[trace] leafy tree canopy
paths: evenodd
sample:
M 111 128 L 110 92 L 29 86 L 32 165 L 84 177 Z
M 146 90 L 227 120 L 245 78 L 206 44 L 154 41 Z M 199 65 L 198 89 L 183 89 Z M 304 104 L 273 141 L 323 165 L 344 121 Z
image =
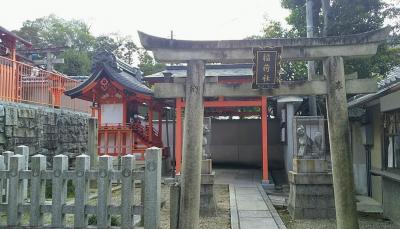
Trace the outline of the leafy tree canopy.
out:
M 166 65 L 155 62 L 154 58 L 145 50 L 139 50 L 138 54 L 139 62 L 140 62 L 139 67 L 144 74 L 145 75 L 149 75 L 158 72 L 162 71 L 165 67 L 165 66 Z
M 60 55 L 64 59 L 64 64 L 56 64 L 55 69 L 68 75 L 88 75 L 90 72 L 91 58 L 95 50 L 102 48 L 112 52 L 120 59 L 129 64 L 133 64 L 139 58 L 139 66 L 143 67 L 142 71 L 152 73 L 161 69 L 164 65 L 157 64 L 154 60 L 151 55 L 146 52 L 145 58 L 142 58 L 144 51 L 141 52 L 130 36 L 123 36 L 117 33 L 113 33 L 102 35 L 96 37 L 90 33 L 90 26 L 84 22 L 79 20 L 66 20 L 55 15 L 51 15 L 44 17 L 25 21 L 20 29 L 13 32 L 32 43 L 35 48 L 64 47 L 67 50 Z
M 55 47 L 62 47 L 67 46 L 80 51 L 89 51 L 92 47 L 95 41 L 95 37 L 90 32 L 90 27 L 84 22 L 77 20 L 66 20 L 50 14 L 49 16 L 35 19 L 34 21 L 29 20 L 25 21 L 20 29 L 16 31 L 16 34 L 31 42 L 36 48 Z
M 61 72 L 67 75 L 73 76 L 80 75 L 85 75 L 89 74 L 91 66 L 91 60 L 87 52 L 81 52 L 71 49 L 67 50 L 61 54 L 61 56 L 64 60 L 64 64 L 60 64 L 56 66 L 56 69 Z
M 396 5 L 386 1 L 378 0 L 330 0 L 328 9 L 327 34 L 329 36 L 346 35 L 360 33 L 382 28 L 388 20 L 393 27 L 393 31 L 391 37 L 387 43 L 380 46 L 376 55 L 370 58 L 359 59 L 355 60 L 346 60 L 345 65 L 345 69 L 346 73 L 358 72 L 359 77 L 385 76 L 393 67 L 400 64 L 399 51 L 400 40 L 399 36 L 400 20 L 400 8 Z M 253 38 L 288 37 L 306 37 L 306 0 L 281 0 L 282 7 L 291 11 L 286 20 L 289 26 L 288 28 L 283 27 L 281 23 L 269 20 L 264 24 L 261 36 L 253 36 Z M 317 36 L 323 36 L 324 20 L 321 2 L 325 0 L 314 0 L 313 16 L 314 22 L 314 34 Z M 288 63 L 294 67 L 284 65 L 283 69 L 287 71 L 285 75 L 291 78 L 305 77 L 307 72 L 304 63 L 294 63 Z M 321 64 L 319 63 L 316 70 L 319 75 L 322 71 Z

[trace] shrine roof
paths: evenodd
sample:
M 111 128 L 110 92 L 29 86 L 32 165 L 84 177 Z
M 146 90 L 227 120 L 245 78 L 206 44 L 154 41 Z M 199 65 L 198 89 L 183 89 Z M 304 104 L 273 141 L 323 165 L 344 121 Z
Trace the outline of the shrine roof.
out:
M 373 100 L 391 93 L 395 91 L 400 90 L 400 66 L 393 68 L 385 78 L 377 83 L 378 85 L 378 90 L 377 92 L 372 94 L 362 95 L 355 96 L 350 99 L 348 103 L 349 107 L 354 107 L 362 105 L 367 103 Z
M 0 39 L 2 35 L 3 36 L 7 36 L 11 37 L 15 39 L 26 46 L 30 47 L 33 45 L 30 42 L 22 38 L 1 26 L 0 27 Z
M 65 94 L 74 98 L 79 97 L 81 94 L 83 89 L 89 85 L 104 77 L 106 77 L 124 86 L 127 90 L 132 91 L 138 93 L 149 95 L 153 94 L 152 90 L 143 83 L 142 78 L 141 71 L 137 68 L 129 65 L 116 58 L 113 54 L 106 52 L 102 52 L 95 56 L 93 61 L 92 72 L 88 79 L 87 79 L 78 86 L 70 90 L 65 92 Z
M 205 77 L 214 77 L 216 76 L 221 77 L 250 77 L 254 74 L 252 68 L 253 64 L 207 64 L 206 68 Z M 145 76 L 144 79 L 147 80 L 157 78 L 163 78 L 165 73 L 171 73 L 171 77 L 175 77 L 177 78 L 182 77 L 186 77 L 187 73 L 187 66 L 181 65 L 173 65 L 171 66 L 167 66 L 165 70 L 151 75 Z

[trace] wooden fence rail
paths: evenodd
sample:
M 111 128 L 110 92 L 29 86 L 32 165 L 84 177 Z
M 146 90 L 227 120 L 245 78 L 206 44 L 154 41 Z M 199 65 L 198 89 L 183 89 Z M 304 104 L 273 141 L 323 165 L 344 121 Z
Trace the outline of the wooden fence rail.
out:
M 64 155 L 53 156 L 53 170 L 46 170 L 46 157 L 42 155 L 31 156 L 30 170 L 25 169 L 27 156 L 22 154 L 13 155 L 8 152 L 4 156 L 0 155 L 0 192 L 3 188 L 8 189 L 8 201 L 3 203 L 0 197 L 0 213 L 6 213 L 7 221 L 5 225 L 0 223 L 0 227 L 22 227 L 20 226 L 43 228 L 43 227 L 60 228 L 67 228 L 65 214 L 72 214 L 74 218 L 73 228 L 88 228 L 88 214 L 96 215 L 97 223 L 96 228 L 110 228 L 112 215 L 121 215 L 121 228 L 134 228 L 134 215 L 143 215 L 145 229 L 158 229 L 160 225 L 161 165 L 161 149 L 153 147 L 146 150 L 145 157 L 145 170 L 135 170 L 135 157 L 131 155 L 122 156 L 121 170 L 114 170 L 112 166 L 112 156 L 99 156 L 99 170 L 90 170 L 90 158 L 86 155 L 81 155 L 76 158 L 76 165 L 74 170 L 68 170 L 68 157 Z M 112 205 L 111 200 L 111 183 L 116 180 L 121 182 L 121 205 Z M 134 196 L 135 180 L 141 180 L 144 185 L 144 202 L 135 206 L 133 202 Z M 97 205 L 88 204 L 89 194 L 89 184 L 91 180 L 97 180 Z M 67 204 L 67 180 L 73 180 L 75 188 L 75 200 L 73 204 Z M 45 201 L 45 180 L 51 180 L 52 186 L 52 202 Z M 29 197 L 25 202 L 24 195 L 24 182 L 30 179 Z M 22 224 L 21 215 L 27 212 L 30 216 L 28 225 Z M 44 225 L 44 213 L 51 213 L 51 225 Z M 9 157 L 9 162 L 8 170 L 6 168 L 5 157 Z M 26 153 L 27 149 L 18 149 Z

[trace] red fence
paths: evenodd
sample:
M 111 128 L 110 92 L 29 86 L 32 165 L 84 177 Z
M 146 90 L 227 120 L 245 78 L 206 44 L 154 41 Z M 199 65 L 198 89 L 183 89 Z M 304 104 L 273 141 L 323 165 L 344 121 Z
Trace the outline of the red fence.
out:
M 28 103 L 53 107 L 70 109 L 75 111 L 90 112 L 90 102 L 78 99 L 72 99 L 64 94 L 65 91 L 71 89 L 80 84 L 80 82 L 76 80 L 70 79 L 63 75 L 43 70 L 39 68 L 32 66 L 6 58 L 0 56 L 0 100 L 14 102 Z

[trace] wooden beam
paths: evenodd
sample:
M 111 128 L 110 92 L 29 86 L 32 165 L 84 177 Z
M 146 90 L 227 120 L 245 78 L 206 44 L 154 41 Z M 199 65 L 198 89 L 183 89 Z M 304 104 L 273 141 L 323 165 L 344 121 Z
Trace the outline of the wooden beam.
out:
M 204 89 L 204 97 L 211 97 L 225 96 L 230 97 L 245 97 L 276 96 L 283 96 L 292 95 L 297 96 L 320 95 L 328 94 L 326 81 L 322 80 L 314 80 L 316 81 L 286 82 L 282 82 L 279 88 L 270 90 L 266 89 L 260 90 L 255 90 L 251 88 L 251 83 L 239 84 L 228 84 L 206 83 Z M 156 98 L 181 98 L 185 97 L 185 84 L 169 83 L 156 83 L 155 85 L 154 94 Z M 377 90 L 377 84 L 375 80 L 371 79 L 353 79 L 349 80 L 346 80 L 346 90 L 347 94 L 362 94 L 375 93 Z

